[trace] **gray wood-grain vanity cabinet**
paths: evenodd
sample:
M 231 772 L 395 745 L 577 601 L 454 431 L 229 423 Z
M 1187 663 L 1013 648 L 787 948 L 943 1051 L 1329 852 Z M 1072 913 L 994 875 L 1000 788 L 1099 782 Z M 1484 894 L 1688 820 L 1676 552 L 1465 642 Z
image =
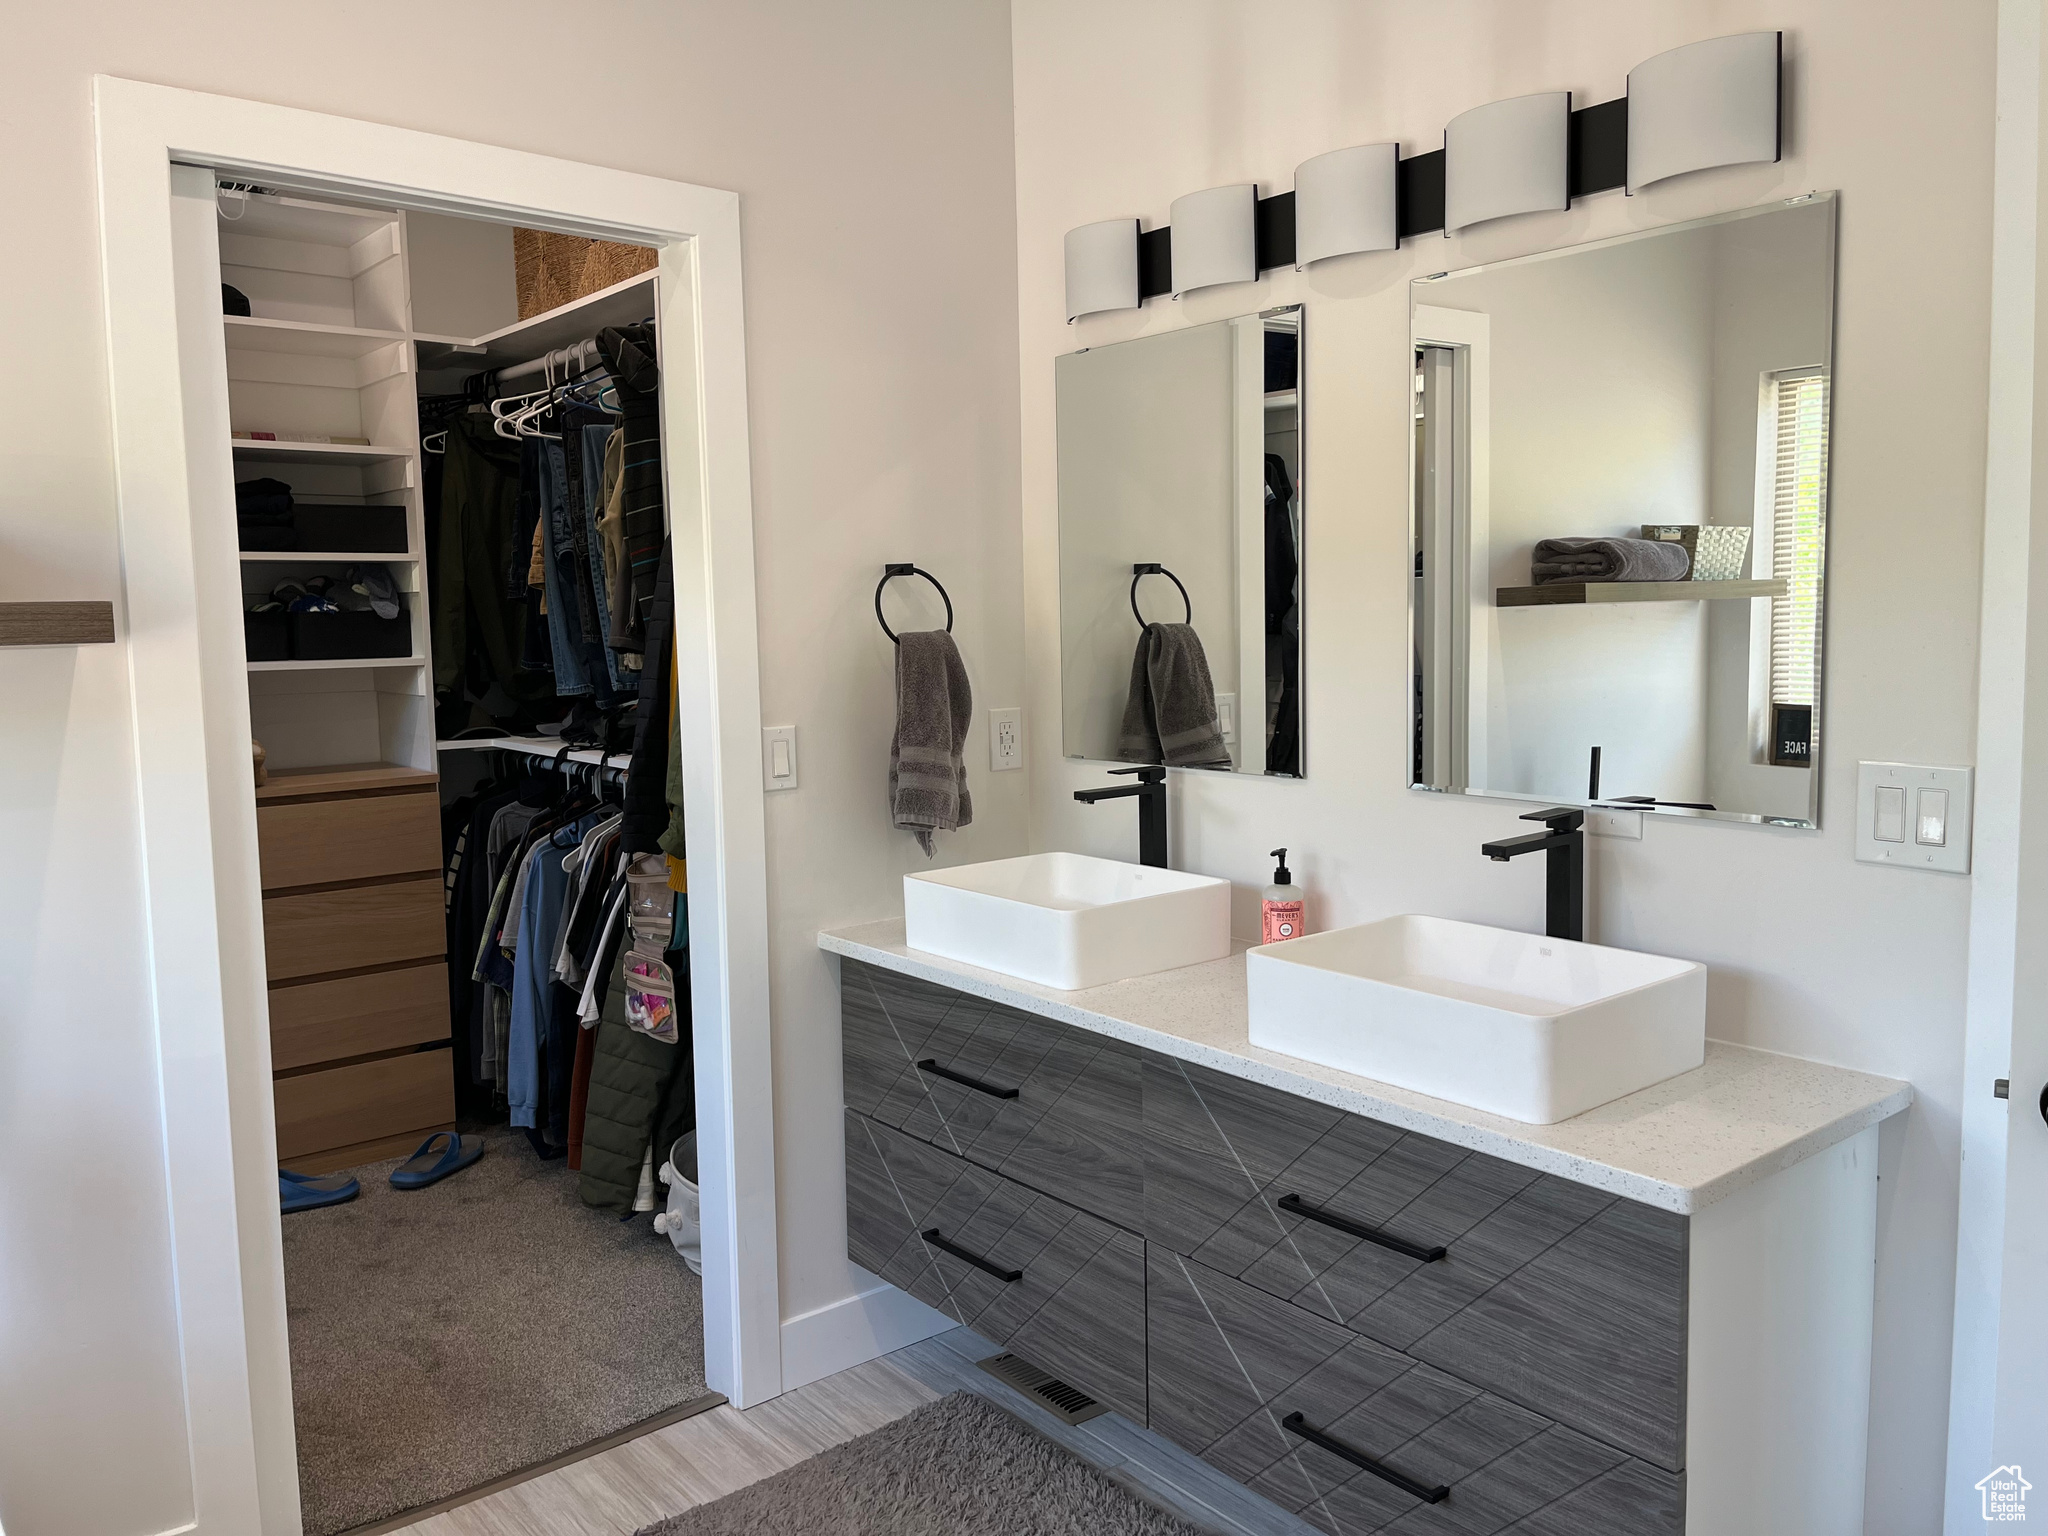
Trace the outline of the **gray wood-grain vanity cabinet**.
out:
M 967 994 L 848 959 L 842 966 L 850 1257 L 870 1270 L 1175 1441 L 1334 1536 L 1386 1530 L 1572 1536 L 1678 1536 L 1685 1528 L 1688 1218 Z

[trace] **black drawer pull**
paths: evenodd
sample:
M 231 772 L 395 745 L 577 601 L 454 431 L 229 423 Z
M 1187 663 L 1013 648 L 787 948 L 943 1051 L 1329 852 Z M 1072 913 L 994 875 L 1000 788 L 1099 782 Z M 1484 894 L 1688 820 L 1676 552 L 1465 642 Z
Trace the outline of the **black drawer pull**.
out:
M 1019 1097 L 1019 1089 L 1013 1087 L 1003 1088 L 970 1077 L 940 1065 L 933 1059 L 926 1058 L 915 1063 L 918 1069 L 947 1079 L 979 1092 L 1001 1099 L 1015 1099 Z
M 1296 1194 L 1286 1194 L 1276 1202 L 1278 1209 L 1297 1215 L 1424 1262 L 1435 1262 L 1445 1257 L 1448 1249 L 1443 1246 L 1423 1247 L 1304 1202 Z
M 1281 1422 L 1281 1427 L 1340 1458 L 1430 1504 L 1443 1502 L 1452 1490 L 1446 1485 L 1425 1485 L 1402 1474 L 1308 1425 L 1300 1412 L 1288 1414 Z
M 1023 1278 L 1023 1270 L 1007 1270 L 943 1237 L 937 1228 L 922 1231 L 921 1237 L 927 1242 L 989 1274 L 1006 1283 L 1013 1283 Z

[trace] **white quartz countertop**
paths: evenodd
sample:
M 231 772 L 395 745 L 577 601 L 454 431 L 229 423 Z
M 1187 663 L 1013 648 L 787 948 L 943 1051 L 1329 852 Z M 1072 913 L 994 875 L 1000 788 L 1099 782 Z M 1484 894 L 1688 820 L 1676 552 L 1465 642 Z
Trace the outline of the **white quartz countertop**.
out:
M 1692 1213 L 1908 1108 L 1914 1089 L 1902 1081 L 1710 1039 L 1701 1068 L 1547 1127 L 1525 1124 L 1257 1047 L 1250 1043 L 1244 955 L 1077 991 L 1060 991 L 908 948 L 901 917 L 820 933 L 821 949 L 1056 1020 L 1681 1214 Z

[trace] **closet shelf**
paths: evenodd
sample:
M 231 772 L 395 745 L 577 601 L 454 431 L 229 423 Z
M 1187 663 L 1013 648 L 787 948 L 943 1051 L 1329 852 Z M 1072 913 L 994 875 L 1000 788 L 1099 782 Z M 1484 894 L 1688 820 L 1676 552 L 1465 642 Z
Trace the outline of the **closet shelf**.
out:
M 1564 582 L 1496 589 L 1497 607 L 1584 605 L 1639 602 L 1769 598 L 1786 596 L 1786 578 L 1663 582 Z
M 266 783 L 254 791 L 258 802 L 285 797 L 356 792 L 435 783 L 439 777 L 435 772 L 389 763 L 367 763 L 275 770 L 270 770 Z
M 655 272 L 648 272 L 463 344 L 454 338 L 415 333 L 421 367 L 456 367 L 484 371 L 529 361 L 547 352 L 589 339 L 604 327 L 625 325 L 646 319 L 656 311 Z M 456 345 L 471 349 L 455 353 Z
M 513 750 L 553 757 L 561 751 L 564 744 L 559 738 L 542 737 L 506 736 L 507 737 L 450 739 L 436 741 L 436 750 L 442 752 L 473 750 Z M 595 749 L 574 748 L 569 751 L 567 761 L 624 768 L 631 763 L 630 752 L 613 753 L 608 757 Z
M 114 642 L 115 638 L 111 601 L 84 600 L 45 602 L 0 602 L 0 647 L 16 648 L 65 646 Z
M 283 672 L 378 668 L 392 669 L 425 666 L 427 658 L 420 656 L 380 658 L 342 658 L 311 660 L 291 660 L 246 662 L 248 672 Z
M 1299 402 L 1298 390 L 1290 390 L 1267 392 L 1263 397 L 1265 410 L 1296 408 Z
M 409 340 L 411 333 L 307 322 L 233 316 L 223 316 L 226 345 L 232 350 L 273 352 L 341 358 L 361 358 L 384 347 Z
M 408 553 L 372 552 L 295 551 L 241 551 L 240 558 L 243 563 L 355 563 L 418 564 L 422 557 Z
M 248 462 L 363 465 L 409 459 L 412 451 L 406 447 L 345 444 L 327 444 L 260 440 L 236 438 L 231 440 L 235 458 Z

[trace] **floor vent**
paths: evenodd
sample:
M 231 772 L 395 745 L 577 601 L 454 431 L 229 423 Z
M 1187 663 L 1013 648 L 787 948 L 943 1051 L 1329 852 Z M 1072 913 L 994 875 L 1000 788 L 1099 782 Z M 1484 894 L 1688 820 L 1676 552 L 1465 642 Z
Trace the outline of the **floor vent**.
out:
M 1107 1405 L 1012 1354 L 1005 1353 L 977 1362 L 980 1368 L 1023 1394 L 1071 1427 L 1110 1411 Z

